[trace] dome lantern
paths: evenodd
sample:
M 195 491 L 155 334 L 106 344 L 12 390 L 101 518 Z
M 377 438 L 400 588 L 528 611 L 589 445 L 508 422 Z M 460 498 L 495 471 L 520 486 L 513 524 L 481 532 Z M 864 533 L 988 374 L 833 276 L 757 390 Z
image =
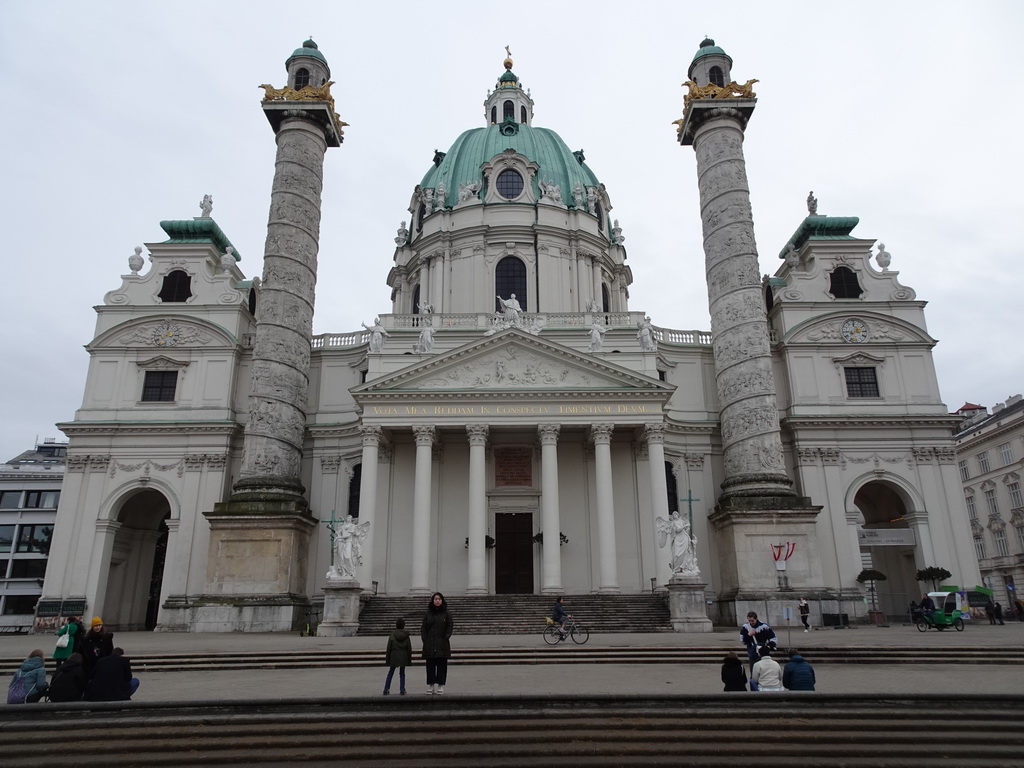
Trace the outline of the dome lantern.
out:
M 722 87 L 732 80 L 731 73 L 732 60 L 721 47 L 717 46 L 714 40 L 706 37 L 702 42 L 688 69 L 688 77 L 699 86 L 704 86 L 712 84 Z
M 308 85 L 319 87 L 327 83 L 330 79 L 330 69 L 325 57 L 319 50 L 317 45 L 311 38 L 303 42 L 302 46 L 294 51 L 285 63 L 288 74 L 288 86 L 298 90 Z
M 509 123 L 510 133 L 514 131 L 515 125 L 520 124 L 531 125 L 533 117 L 533 101 L 529 94 L 523 90 L 519 79 L 512 71 L 513 62 L 509 47 L 506 46 L 506 57 L 503 62 L 505 71 L 500 76 L 493 92 L 489 94 L 484 103 L 485 111 L 485 125 Z

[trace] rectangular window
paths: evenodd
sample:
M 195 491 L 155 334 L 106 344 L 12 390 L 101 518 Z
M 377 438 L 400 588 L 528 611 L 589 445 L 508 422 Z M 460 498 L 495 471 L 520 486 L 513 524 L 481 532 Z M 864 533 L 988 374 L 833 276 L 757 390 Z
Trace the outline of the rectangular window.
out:
M 976 552 L 976 556 L 979 561 L 984 560 L 986 557 L 985 545 L 982 536 L 974 536 L 974 543 Z
M 991 516 L 998 515 L 999 512 L 995 492 L 994 490 L 990 489 L 984 491 L 985 498 L 989 513 Z
M 0 525 L 0 552 L 11 552 L 13 543 L 15 525 Z
M 1019 482 L 1008 483 L 1007 486 L 1011 502 L 1011 508 L 1015 509 L 1024 507 L 1024 496 L 1022 496 L 1021 487 Z
M 42 579 L 45 575 L 47 560 L 43 559 L 15 559 L 12 563 L 10 578 L 35 578 Z
M 970 470 L 968 465 L 967 460 L 962 460 L 958 463 L 961 479 L 962 481 L 966 481 L 970 479 Z
M 1019 546 L 1024 550 L 1024 526 L 1017 526 L 1015 530 L 1017 534 Z
M 1010 443 L 1005 443 L 999 446 L 1000 455 L 1002 463 L 1002 466 L 1007 466 L 1013 463 L 1014 459 L 1012 447 Z
M 53 531 L 53 525 L 21 525 L 16 552 L 23 553 L 32 552 L 48 555 Z
M 3 615 L 30 615 L 34 614 L 36 604 L 39 599 L 39 595 L 7 595 L 4 599 Z
M 145 371 L 143 391 L 141 400 L 147 402 L 173 402 L 175 399 L 178 371 Z
M 988 457 L 987 452 L 982 452 L 977 455 L 977 460 L 979 467 L 979 469 L 982 474 L 990 472 L 990 466 Z
M 22 491 L 6 491 L 1 493 L 0 494 L 0 509 L 17 509 L 19 508 L 22 495 Z
M 993 530 L 996 554 L 997 557 L 1006 557 L 1009 555 L 1009 551 L 1005 531 L 1001 529 Z
M 966 506 L 970 519 L 975 520 L 977 519 L 977 512 L 974 497 L 973 495 L 966 495 L 965 498 Z
M 0 559 L 0 578 L 6 578 L 9 560 L 5 559 Z
M 845 367 L 844 370 L 848 397 L 853 398 L 879 397 L 879 390 L 876 369 L 872 367 Z
M 45 508 L 49 509 L 56 508 L 59 495 L 59 491 L 27 491 L 24 506 L 26 508 Z

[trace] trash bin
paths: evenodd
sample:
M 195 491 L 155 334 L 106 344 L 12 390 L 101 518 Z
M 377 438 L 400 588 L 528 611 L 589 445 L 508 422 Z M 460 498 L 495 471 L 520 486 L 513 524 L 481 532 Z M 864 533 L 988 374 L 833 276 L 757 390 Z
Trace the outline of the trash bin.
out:
M 844 613 L 840 614 L 836 613 L 823 613 L 822 615 L 823 625 L 827 627 L 844 626 L 849 626 L 849 619 L 848 614 Z

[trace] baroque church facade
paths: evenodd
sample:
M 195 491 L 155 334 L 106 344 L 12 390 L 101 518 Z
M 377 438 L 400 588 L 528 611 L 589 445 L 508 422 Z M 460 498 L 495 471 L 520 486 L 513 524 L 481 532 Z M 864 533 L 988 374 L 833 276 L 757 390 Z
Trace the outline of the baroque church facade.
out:
M 513 71 L 511 58 L 484 104 L 483 125 L 468 130 L 435 159 L 412 194 L 408 221 L 398 230 L 390 273 L 391 309 L 360 331 L 311 335 L 324 154 L 344 141 L 324 54 L 309 40 L 287 60 L 288 86 L 267 89 L 263 107 L 278 145 L 262 276 L 243 275 L 238 254 L 207 208 L 193 220 L 160 222 L 169 239 L 149 245 L 149 269 L 139 251 L 99 307 L 82 407 L 60 428 L 70 437 L 66 473 L 42 598 L 82 599 L 112 627 L 174 631 L 289 630 L 321 600 L 336 558 L 331 532 L 352 515 L 364 536 L 352 584 L 375 595 L 635 593 L 666 590 L 677 569 L 658 520 L 683 520 L 692 539 L 688 584 L 703 591 L 711 621 L 735 625 L 750 607 L 774 616 L 800 596 L 815 599 L 816 610 L 865 613 L 858 575 L 867 562 L 887 574 L 894 591 L 919 595 L 915 569 L 940 564 L 965 586 L 978 583 L 978 566 L 962 505 L 947 407 L 940 400 L 922 302 L 890 268 L 885 248 L 853 234 L 856 218 L 818 216 L 812 199 L 770 278 L 758 272 L 741 140 L 757 96 L 732 80 L 730 56 L 706 39 L 694 58 L 678 140 L 696 154 L 712 330 L 676 330 L 628 306 L 632 275 L 609 193 L 580 151 L 572 152 L 554 131 L 534 125 L 534 102 Z

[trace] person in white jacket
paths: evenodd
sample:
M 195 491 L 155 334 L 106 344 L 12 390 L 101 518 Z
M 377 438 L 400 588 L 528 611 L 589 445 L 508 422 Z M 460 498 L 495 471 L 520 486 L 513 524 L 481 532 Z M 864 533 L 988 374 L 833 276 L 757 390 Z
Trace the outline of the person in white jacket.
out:
M 754 664 L 750 678 L 752 689 L 760 691 L 785 691 L 782 681 L 782 669 L 779 663 L 771 658 L 771 648 L 766 644 L 760 648 L 760 659 Z

